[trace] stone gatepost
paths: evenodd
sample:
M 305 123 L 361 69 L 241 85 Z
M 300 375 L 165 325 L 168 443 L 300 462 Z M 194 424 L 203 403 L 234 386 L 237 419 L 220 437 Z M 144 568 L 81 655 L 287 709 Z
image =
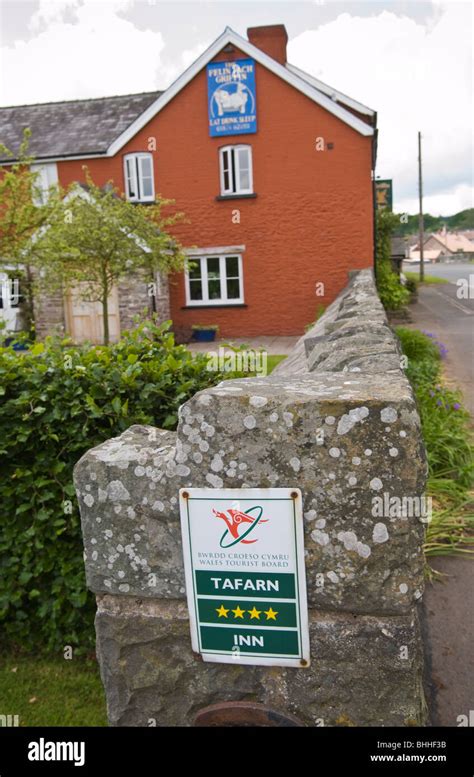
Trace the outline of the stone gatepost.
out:
M 226 381 L 196 395 L 181 407 L 177 434 L 139 425 L 89 451 L 76 466 L 75 479 L 82 517 L 87 584 L 97 597 L 97 651 L 111 726 L 191 725 L 200 709 L 224 701 L 256 702 L 308 725 L 404 726 L 424 723 L 422 680 L 423 657 L 417 611 L 423 589 L 423 559 L 424 517 L 415 509 L 423 502 L 426 468 L 418 417 L 411 389 L 401 370 L 397 344 L 388 326 L 368 272 L 357 273 L 348 287 L 277 372 L 268 378 Z M 180 487 L 225 488 L 301 488 L 304 506 L 306 571 L 312 664 L 307 669 L 206 663 L 192 651 L 186 601 L 178 503 Z

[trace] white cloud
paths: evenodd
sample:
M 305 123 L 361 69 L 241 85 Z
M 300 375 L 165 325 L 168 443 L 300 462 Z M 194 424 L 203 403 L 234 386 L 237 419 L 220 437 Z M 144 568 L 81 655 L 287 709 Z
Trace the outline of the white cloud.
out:
M 173 52 L 173 59 L 165 62 L 162 55 L 165 44 L 160 31 L 142 30 L 119 14 L 134 7 L 134 0 L 39 0 L 38 10 L 30 17 L 28 27 L 34 36 L 27 41 L 18 41 L 12 46 L 0 49 L 0 59 L 4 76 L 0 81 L 0 105 L 12 105 L 143 92 L 166 88 L 202 53 L 209 44 L 198 43 L 190 49 Z
M 38 34 L 27 41 L 17 41 L 13 46 L 2 49 L 1 56 L 4 76 L 0 86 L 0 104 L 7 105 L 91 97 L 149 91 L 163 87 L 160 75 L 160 57 L 164 44 L 161 33 L 148 30 L 139 30 L 130 22 L 119 16 L 118 12 L 130 6 L 129 0 L 117 0 L 102 2 L 87 0 L 63 0 L 51 3 L 47 0 L 41 0 L 39 8 L 30 21 L 30 29 Z
M 66 11 L 75 8 L 79 5 L 79 0 L 39 0 L 38 8 L 30 19 L 28 26 L 31 31 L 37 32 L 51 24 L 62 20 Z
M 169 85 L 181 75 L 206 49 L 211 41 L 205 45 L 200 43 L 190 49 L 186 49 L 179 53 L 179 56 L 176 56 L 173 63 L 169 63 L 163 64 L 160 68 L 160 84 L 164 87 Z
M 417 171 L 417 130 L 422 130 L 426 209 L 440 209 L 444 215 L 473 204 L 470 147 L 472 131 L 471 109 L 472 103 L 470 22 L 471 4 L 462 2 L 440 2 L 436 0 L 434 16 L 424 25 L 387 11 L 361 18 L 345 12 L 331 22 L 297 36 L 289 44 L 289 61 L 377 110 L 379 130 L 378 173 L 382 178 L 394 178 L 395 209 L 416 211 Z M 202 53 L 207 44 L 199 43 L 183 51 L 164 51 L 165 42 L 160 31 L 139 28 L 123 16 L 134 7 L 134 0 L 39 0 L 39 6 L 28 23 L 32 38 L 1 49 L 0 104 L 6 105 L 131 93 L 165 88 Z
M 424 212 L 434 215 L 450 215 L 465 209 L 474 207 L 473 194 L 473 187 L 466 184 L 461 184 L 452 187 L 450 191 L 443 191 L 423 198 L 424 208 Z M 418 200 L 417 196 L 399 200 L 397 204 L 397 211 L 405 213 L 417 213 L 419 209 Z
M 314 31 L 306 32 L 291 40 L 288 60 L 378 111 L 379 133 L 377 174 L 384 178 L 394 178 L 395 209 L 402 209 L 402 203 L 414 203 L 417 189 L 417 131 L 422 131 L 425 192 L 426 206 L 448 208 L 454 211 L 466 206 L 466 186 L 473 192 L 471 163 L 472 115 L 471 53 L 473 44 L 470 37 L 471 9 L 470 3 L 453 2 L 448 4 L 441 3 L 429 25 L 424 26 L 406 17 L 401 17 L 386 11 L 370 17 L 353 17 L 346 13 Z

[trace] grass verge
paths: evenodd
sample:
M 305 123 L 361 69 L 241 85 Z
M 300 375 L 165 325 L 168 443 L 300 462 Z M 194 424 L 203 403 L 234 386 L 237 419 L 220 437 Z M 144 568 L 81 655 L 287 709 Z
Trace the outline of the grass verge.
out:
M 429 275 L 425 273 L 423 284 L 446 284 L 450 282 L 447 279 L 436 276 Z M 419 273 L 420 272 L 404 271 L 404 274 L 407 279 L 412 281 L 417 284 L 420 284 Z
M 97 663 L 94 661 L 76 658 L 68 659 L 9 655 L 0 657 L 1 714 L 19 715 L 19 726 L 107 726 L 105 700 Z
M 460 394 L 444 385 L 442 379 L 442 359 L 447 352 L 445 346 L 431 333 L 426 333 L 397 326 L 396 331 L 408 361 L 406 373 L 413 387 L 418 407 L 428 460 L 429 472 L 427 495 L 431 497 L 433 505 L 432 519 L 427 527 L 425 553 L 427 560 L 426 573 L 429 580 L 440 575 L 430 564 L 428 559 L 441 555 L 474 555 L 474 503 L 472 491 L 473 475 L 473 463 L 470 424 L 470 416 L 463 407 Z
M 284 355 L 268 355 L 267 360 L 267 374 L 271 374 L 271 373 L 276 366 L 288 356 Z

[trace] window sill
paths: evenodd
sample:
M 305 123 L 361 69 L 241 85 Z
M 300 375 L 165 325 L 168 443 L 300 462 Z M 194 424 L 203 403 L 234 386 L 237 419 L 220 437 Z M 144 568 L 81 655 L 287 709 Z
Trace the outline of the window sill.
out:
M 181 306 L 182 310 L 200 310 L 204 309 L 229 308 L 245 308 L 249 306 L 245 303 L 218 303 L 214 304 L 190 305 Z
M 225 200 L 246 199 L 256 198 L 258 194 L 254 193 L 250 193 L 246 194 L 239 194 L 219 195 L 215 197 L 216 202 L 217 201 Z

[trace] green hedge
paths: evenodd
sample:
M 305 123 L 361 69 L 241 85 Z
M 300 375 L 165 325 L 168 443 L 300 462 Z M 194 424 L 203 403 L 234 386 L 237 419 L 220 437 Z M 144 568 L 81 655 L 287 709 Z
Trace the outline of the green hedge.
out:
M 48 340 L 23 353 L 0 347 L 0 466 L 2 474 L 0 489 L 0 626 L 4 634 L 2 642 L 28 649 L 59 649 L 65 645 L 75 645 L 84 653 L 93 646 L 93 597 L 86 591 L 79 515 L 72 481 L 73 466 L 86 450 L 120 433 L 134 423 L 143 423 L 170 429 L 176 428 L 178 406 L 197 391 L 217 382 L 224 376 L 206 370 L 206 356 L 192 356 L 184 346 L 176 346 L 168 324 L 158 327 L 147 321 L 115 345 L 74 347 L 69 341 Z

